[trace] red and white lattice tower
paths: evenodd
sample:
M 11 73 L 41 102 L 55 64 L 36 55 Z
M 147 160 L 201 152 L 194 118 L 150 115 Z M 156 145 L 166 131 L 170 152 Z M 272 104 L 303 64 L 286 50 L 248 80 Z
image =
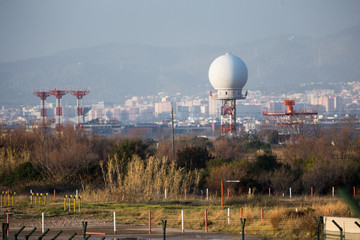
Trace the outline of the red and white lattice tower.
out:
M 48 91 L 43 91 L 37 90 L 33 92 L 33 94 L 41 99 L 41 121 L 42 125 L 44 125 L 46 120 L 47 115 L 46 106 L 46 98 L 50 96 L 50 92 Z
M 216 94 L 212 95 L 216 100 L 221 100 L 221 131 L 222 135 L 232 136 L 236 134 L 236 99 L 245 99 L 247 96 L 242 94 L 242 90 L 247 81 L 248 73 L 247 68 L 245 64 L 239 57 L 227 53 L 219 57 L 214 60 L 211 64 L 209 70 L 209 79 L 211 84 L 217 92 Z
M 56 98 L 56 114 L 55 121 L 56 127 L 55 127 L 57 132 L 61 132 L 63 127 L 63 126 L 62 107 L 61 102 L 62 97 L 70 91 L 64 90 L 59 90 L 55 89 L 51 91 L 50 92 L 52 96 L 53 94 Z
M 285 111 L 273 111 L 263 110 L 263 116 L 268 116 L 268 118 L 275 118 L 273 119 L 265 119 L 269 122 L 275 123 L 277 127 L 278 135 L 278 141 L 280 144 L 284 143 L 288 140 L 290 140 L 290 143 L 295 143 L 295 138 L 300 135 L 302 131 L 301 128 L 305 125 L 310 124 L 314 124 L 314 116 L 318 114 L 318 110 L 294 110 L 295 102 L 294 100 L 284 100 L 284 106 L 286 107 Z
M 82 102 L 83 96 L 87 95 L 89 92 L 89 90 L 77 90 L 75 91 L 70 91 L 71 94 L 75 96 L 76 96 L 77 100 L 77 124 L 76 128 L 78 129 L 82 129 L 83 127 L 83 115 L 84 115 L 83 111 Z

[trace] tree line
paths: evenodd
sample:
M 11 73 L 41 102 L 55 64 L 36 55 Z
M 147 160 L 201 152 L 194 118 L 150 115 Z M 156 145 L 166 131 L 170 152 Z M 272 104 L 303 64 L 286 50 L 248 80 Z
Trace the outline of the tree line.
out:
M 314 134 L 302 134 L 290 143 L 283 145 L 274 144 L 273 137 L 277 133 L 262 130 L 252 135 L 245 133 L 233 138 L 219 137 L 214 140 L 201 137 L 187 136 L 177 136 L 175 140 L 175 152 L 173 152 L 171 142 L 145 139 L 135 136 L 124 138 L 113 136 L 108 138 L 75 130 L 70 126 L 66 126 L 61 134 L 55 134 L 37 129 L 27 131 L 21 127 L 14 129 L 0 128 L 0 185 L 21 187 L 51 184 L 76 185 L 92 189 L 106 189 L 123 199 L 134 200 L 139 193 L 147 200 L 167 188 L 170 194 L 177 195 L 187 189 L 188 193 L 200 194 L 206 187 L 213 192 L 219 191 L 221 180 L 240 180 L 239 184 L 229 184 L 230 191 L 236 194 L 247 193 L 249 186 L 257 193 L 267 193 L 269 187 L 276 194 L 283 194 L 290 186 L 295 194 L 308 193 L 312 186 L 316 194 L 328 194 L 332 187 L 343 185 L 351 187 L 360 183 L 360 138 L 353 125 L 347 124 L 331 129 L 320 129 Z

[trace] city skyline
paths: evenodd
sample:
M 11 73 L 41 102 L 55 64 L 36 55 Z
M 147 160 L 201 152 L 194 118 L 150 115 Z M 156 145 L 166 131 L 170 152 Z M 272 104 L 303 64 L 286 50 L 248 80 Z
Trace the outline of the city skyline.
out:
M 214 105 L 208 102 L 209 92 L 214 90 L 210 85 L 207 73 L 211 62 L 220 55 L 230 52 L 243 59 L 248 69 L 249 77 L 244 91 L 259 92 L 257 99 L 242 103 L 245 113 L 267 107 L 263 103 L 276 101 L 300 94 L 307 99 L 295 98 L 298 104 L 322 104 L 328 113 L 349 109 L 359 109 L 359 89 L 349 96 L 342 92 L 347 82 L 358 82 L 360 74 L 358 66 L 360 30 L 360 3 L 353 1 L 334 1 L 330 3 L 322 0 L 315 3 L 302 2 L 230 1 L 224 3 L 216 1 L 176 2 L 157 0 L 151 3 L 140 1 L 129 3 L 89 1 L 79 1 L 75 3 L 55 1 L 50 3 L 40 0 L 36 0 L 31 4 L 23 2 L 2 2 L 0 6 L 0 30 L 5 35 L 0 41 L 2 53 L 0 60 L 0 105 L 7 108 L 23 106 L 30 108 L 37 105 L 38 101 L 29 89 L 58 89 L 69 90 L 69 86 L 74 89 L 90 89 L 92 93 L 84 98 L 84 105 L 93 105 L 102 101 L 107 105 L 125 105 L 125 110 L 141 100 L 131 102 L 132 97 L 148 98 L 144 108 L 147 116 L 159 117 L 170 111 L 171 103 L 183 101 L 180 109 L 174 109 L 186 118 L 189 113 L 199 112 L 205 117 L 214 112 Z M 61 100 L 64 106 L 74 106 L 76 99 L 64 96 Z M 310 91 L 334 91 L 321 97 L 311 96 Z M 186 104 L 186 98 L 202 99 L 203 103 L 195 105 Z M 167 97 L 175 100 L 161 101 L 157 98 Z M 138 107 L 134 112 L 135 116 L 142 114 Z M 55 103 L 55 99 L 49 96 L 48 103 Z M 98 34 L 100 25 L 104 34 Z M 11 13 L 16 12 L 21 13 L 14 17 Z M 264 101 L 263 96 L 273 96 Z M 63 12 L 68 13 L 65 20 Z M 252 111 L 250 106 L 257 106 Z M 124 24 L 123 19 L 129 20 Z M 41 21 L 48 18 L 48 22 Z M 127 12 L 122 15 L 118 12 Z
M 190 117 L 194 119 L 201 117 L 219 119 L 219 108 L 220 106 L 210 94 L 204 98 L 197 96 L 187 96 L 183 94 L 169 95 L 163 92 L 157 95 L 145 97 L 135 96 L 128 98 L 124 103 L 108 103 L 101 101 L 95 104 L 89 104 L 86 100 L 87 95 L 84 99 L 84 107 L 91 108 L 87 115 L 87 121 L 98 118 L 106 120 L 116 119 L 120 121 L 131 122 L 146 122 L 146 118 L 140 119 L 145 116 L 149 118 L 149 122 L 162 118 L 164 119 L 169 118 L 172 106 L 177 116 L 177 120 L 183 121 Z M 360 96 L 359 95 L 360 83 L 349 83 L 342 90 L 340 94 L 335 93 L 331 90 L 311 91 L 304 93 L 297 93 L 286 95 L 272 96 L 264 95 L 259 91 L 250 91 L 247 99 L 238 103 L 239 118 L 245 118 L 249 116 L 260 115 L 263 109 L 280 111 L 284 110 L 283 101 L 289 99 L 294 99 L 296 102 L 295 108 L 303 110 L 320 106 L 320 114 L 328 114 L 345 113 L 355 106 L 355 111 L 359 103 Z M 63 105 L 65 121 L 76 117 L 76 104 L 75 103 Z M 55 103 L 47 101 L 46 108 L 50 118 L 55 118 L 56 112 Z M 33 109 L 35 116 L 40 115 L 41 104 L 29 106 L 23 106 L 22 109 Z M 118 116 L 126 112 L 127 116 L 132 112 L 133 117 L 122 119 Z M 255 105 L 257 108 L 250 108 Z

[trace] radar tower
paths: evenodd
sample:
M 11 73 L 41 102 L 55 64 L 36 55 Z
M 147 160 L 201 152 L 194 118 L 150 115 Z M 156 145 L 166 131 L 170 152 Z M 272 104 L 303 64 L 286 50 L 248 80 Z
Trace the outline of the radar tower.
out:
M 211 84 L 217 92 L 216 94 L 211 94 L 212 97 L 217 100 L 221 100 L 221 134 L 231 136 L 235 135 L 237 131 L 236 126 L 236 100 L 246 98 L 247 92 L 243 96 L 242 90 L 247 81 L 248 73 L 247 68 L 245 64 L 239 57 L 235 56 L 230 53 L 226 53 L 225 55 L 220 56 L 213 61 L 210 66 L 209 71 L 209 79 Z

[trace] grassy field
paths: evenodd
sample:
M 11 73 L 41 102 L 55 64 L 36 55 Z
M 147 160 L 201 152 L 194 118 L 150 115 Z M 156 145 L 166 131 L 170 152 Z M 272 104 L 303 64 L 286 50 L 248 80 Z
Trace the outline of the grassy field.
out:
M 117 223 L 122 224 L 147 225 L 149 220 L 149 212 L 151 212 L 152 226 L 161 226 L 161 220 L 167 220 L 167 227 L 181 228 L 181 210 L 184 210 L 185 222 L 185 229 L 205 230 L 205 210 L 207 210 L 209 231 L 226 233 L 239 234 L 241 230 L 240 218 L 246 218 L 245 234 L 249 236 L 258 236 L 264 239 L 274 238 L 283 239 L 315 239 L 316 227 L 313 217 L 328 216 L 353 216 L 346 204 L 336 197 L 299 197 L 287 198 L 272 196 L 254 196 L 250 198 L 246 196 L 225 198 L 224 206 L 220 207 L 220 197 L 210 196 L 208 200 L 196 196 L 189 196 L 186 200 L 182 197 L 177 199 L 171 197 L 165 201 L 153 201 L 146 203 L 122 203 L 107 201 L 106 193 L 91 194 L 83 193 L 81 204 L 81 212 L 79 212 L 77 201 L 75 213 L 72 198 L 70 212 L 68 206 L 68 199 L 66 199 L 66 208 L 64 212 L 64 197 L 59 195 L 55 201 L 51 195 L 47 199 L 47 205 L 43 203 L 30 205 L 30 196 L 16 196 L 14 206 L 0 208 L 0 219 L 4 222 L 6 218 L 6 213 L 9 212 L 13 218 L 24 219 L 35 217 L 40 219 L 42 211 L 48 217 L 79 217 L 93 219 L 101 219 L 109 222 L 113 222 L 113 211 L 117 213 Z M 228 220 L 228 208 L 230 208 L 230 224 Z M 263 209 L 263 220 L 261 216 L 261 209 Z

